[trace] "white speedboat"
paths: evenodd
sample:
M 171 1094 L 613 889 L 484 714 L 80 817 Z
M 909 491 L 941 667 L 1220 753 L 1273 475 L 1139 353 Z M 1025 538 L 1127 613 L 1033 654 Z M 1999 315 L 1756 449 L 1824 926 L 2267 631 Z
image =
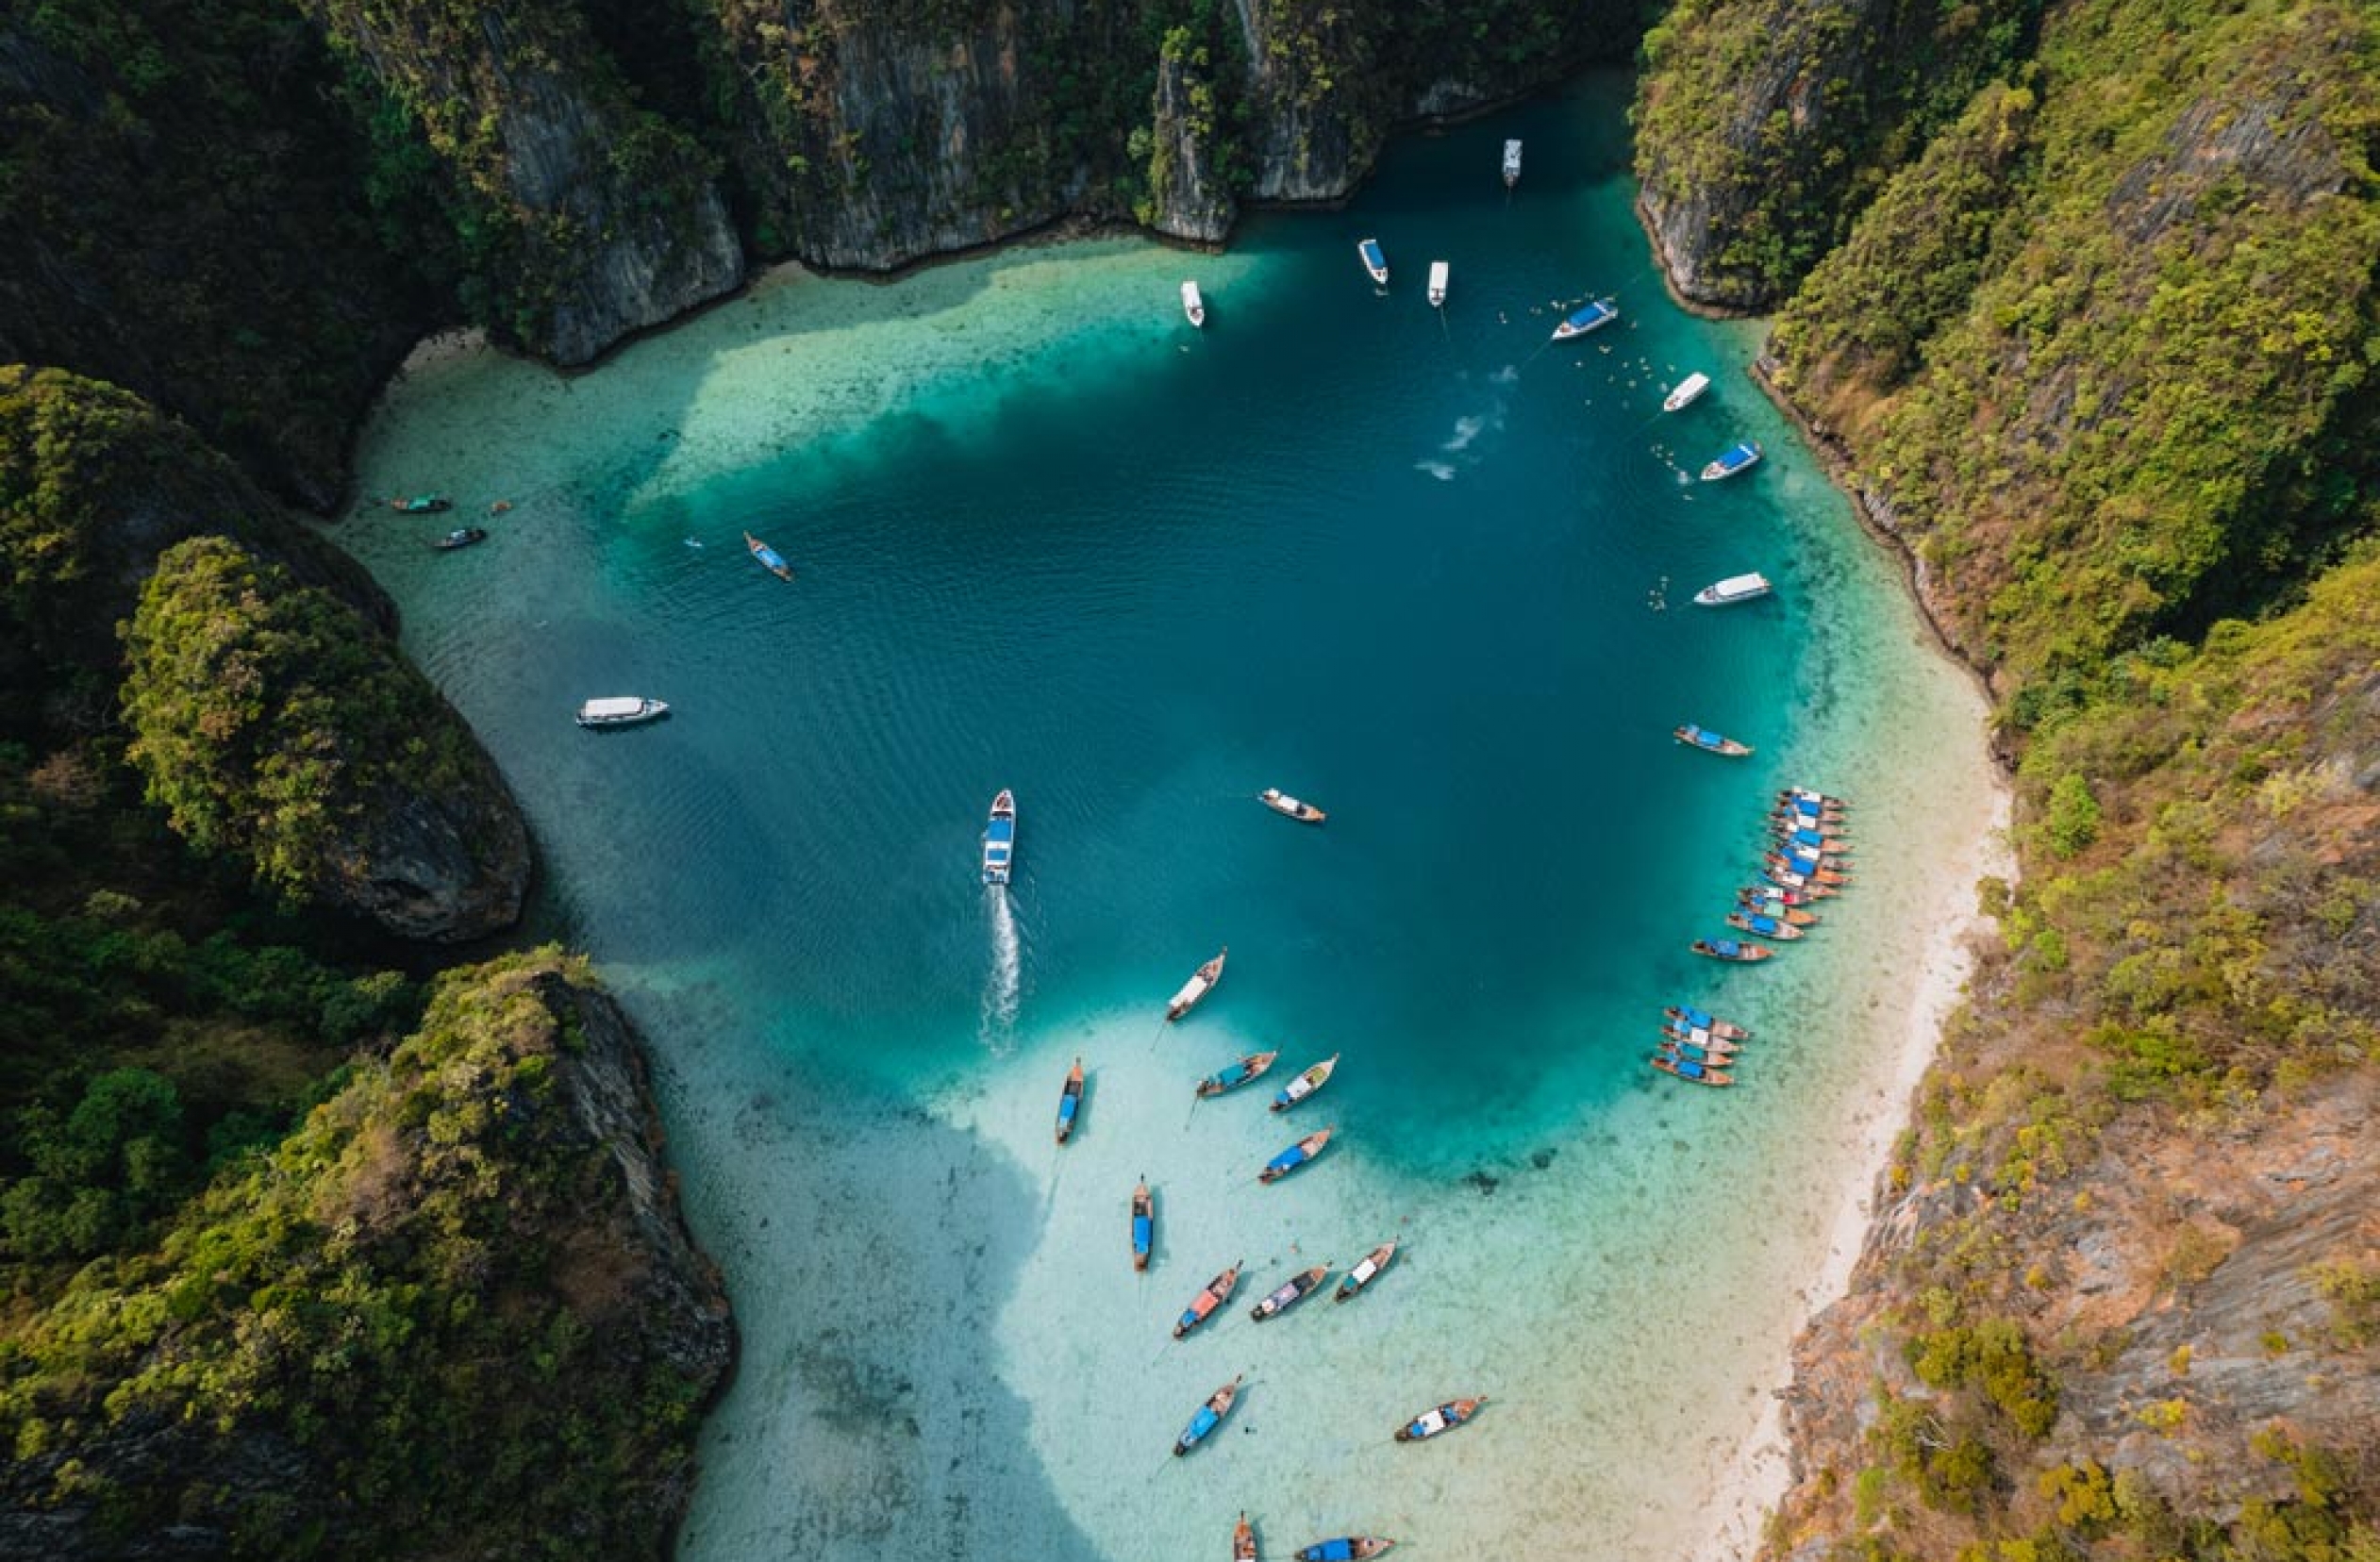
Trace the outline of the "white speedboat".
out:
M 1759 462 L 1764 453 L 1758 442 L 1747 440 L 1731 447 L 1701 469 L 1700 479 L 1706 482 L 1723 480 L 1742 473 Z
M 1709 388 L 1711 382 L 1706 374 L 1698 372 L 1689 374 L 1668 393 L 1663 402 L 1663 410 L 1670 412 L 1677 411 L 1698 400 Z
M 1523 141 L 1518 139 L 1507 139 L 1504 143 L 1502 171 L 1504 183 L 1508 190 L 1516 186 L 1522 171 Z
M 987 886 L 1007 885 L 1010 880 L 1016 827 L 1015 801 L 1011 790 L 1003 789 L 991 803 L 987 825 L 982 839 L 982 880 Z
M 608 697 L 587 700 L 575 713 L 576 723 L 582 727 L 594 728 L 631 725 L 652 721 L 667 715 L 671 707 L 664 702 L 643 697 Z
M 1754 600 L 1770 594 L 1773 586 L 1764 576 L 1756 573 L 1748 573 L 1721 580 L 1697 592 L 1692 601 L 1698 606 L 1723 606 Z
M 1185 280 L 1181 285 L 1181 299 L 1186 315 L 1192 326 L 1203 328 L 1207 312 L 1198 285 L 1195 280 Z
M 1427 295 L 1430 306 L 1442 307 L 1447 295 L 1450 267 L 1448 262 L 1440 260 L 1432 262 L 1429 273 Z
M 1359 240 L 1358 251 L 1366 270 L 1375 283 L 1384 286 L 1388 283 L 1390 274 L 1384 250 L 1375 237 Z
M 1619 318 L 1619 310 L 1608 301 L 1595 301 L 1574 311 L 1561 322 L 1553 332 L 1552 341 L 1558 341 L 1571 340 L 1601 328 Z

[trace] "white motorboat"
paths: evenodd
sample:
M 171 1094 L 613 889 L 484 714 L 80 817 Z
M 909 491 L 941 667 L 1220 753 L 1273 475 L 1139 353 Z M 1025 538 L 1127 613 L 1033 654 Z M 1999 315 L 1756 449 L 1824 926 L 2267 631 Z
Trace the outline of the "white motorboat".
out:
M 1429 273 L 1427 297 L 1431 306 L 1442 307 L 1447 295 L 1450 267 L 1448 262 L 1440 260 L 1432 262 Z
M 1706 374 L 1698 372 L 1689 374 L 1669 392 L 1663 403 L 1663 410 L 1670 412 L 1677 411 L 1698 400 L 1709 388 L 1711 382 Z
M 632 725 L 656 720 L 668 714 L 671 707 L 663 701 L 641 697 L 607 697 L 588 700 L 577 709 L 575 723 L 582 727 L 594 728 Z
M 1756 573 L 1748 573 L 1721 580 L 1704 589 L 1694 596 L 1693 601 L 1697 606 L 1723 606 L 1754 600 L 1771 594 L 1772 585 L 1764 576 Z
M 1508 139 L 1504 142 L 1502 171 L 1504 183 L 1508 190 L 1516 186 L 1522 171 L 1523 142 L 1520 139 Z
M 1207 313 L 1199 287 L 1195 280 L 1185 280 L 1181 285 L 1180 294 L 1186 315 L 1192 326 L 1204 328 Z
M 1606 326 L 1619 318 L 1619 309 L 1606 300 L 1592 302 L 1573 312 L 1556 326 L 1551 338 L 1556 341 L 1571 340 Z

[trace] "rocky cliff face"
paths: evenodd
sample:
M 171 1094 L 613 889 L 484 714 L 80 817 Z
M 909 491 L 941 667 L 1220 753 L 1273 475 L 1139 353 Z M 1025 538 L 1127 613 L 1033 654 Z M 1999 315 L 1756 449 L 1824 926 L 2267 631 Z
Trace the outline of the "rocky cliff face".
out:
M 1194 242 L 1220 243 L 1229 233 L 1238 212 L 1224 167 L 1220 166 L 1216 91 L 1204 54 L 1171 41 L 1160 57 L 1157 85 L 1152 97 L 1147 204 L 1140 215 L 1157 233 Z

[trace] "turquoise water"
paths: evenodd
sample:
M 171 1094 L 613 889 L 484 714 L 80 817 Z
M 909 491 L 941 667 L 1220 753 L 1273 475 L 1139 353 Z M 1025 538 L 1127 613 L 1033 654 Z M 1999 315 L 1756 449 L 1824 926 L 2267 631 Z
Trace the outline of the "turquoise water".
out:
M 465 511 L 510 499 L 481 548 L 433 556 L 424 527 L 369 511 L 340 532 L 405 606 L 408 642 L 505 765 L 547 852 L 546 918 L 592 948 L 653 1037 L 691 1211 L 730 1277 L 745 1349 L 681 1544 L 691 1558 L 1219 1556 L 1240 1507 L 1260 1515 L 1268 1555 L 1350 1528 L 1398 1535 L 1417 1556 L 1595 1539 L 1580 1555 L 1672 1545 L 1695 1530 L 1698 1492 L 1748 1429 L 1846 1194 L 1934 929 L 1967 898 L 1941 865 L 1980 838 L 1989 808 L 1973 696 L 1926 648 L 1891 571 L 1741 372 L 1756 338 L 1673 309 L 1629 214 L 1620 82 L 1606 79 L 1490 123 L 1399 145 L 1349 210 L 1258 219 L 1223 258 L 1122 241 L 1009 252 L 880 287 L 786 276 L 571 381 L 482 352 L 425 359 L 394 390 L 361 449 L 367 491 L 450 490 Z M 1864 884 L 1821 936 L 1769 969 L 1726 972 L 1688 954 L 1748 873 L 1769 789 L 1798 778 L 1860 796 Z M 1742 1090 L 1692 1092 L 1640 1065 L 1662 1003 L 1706 1001 L 1763 1028 Z M 1193 1080 L 1257 1046 L 1343 1064 L 1323 1094 L 1282 1120 L 1256 1090 L 1190 1110 Z M 1255 1327 L 1244 1307 L 1304 1262 L 1350 1263 L 1391 1235 L 1408 1250 L 1371 1295 Z M 1002 786 L 1019 796 L 1018 880 L 1006 896 L 974 882 L 983 810 Z M 1177 1347 L 1166 1325 L 1211 1273 L 1239 1257 L 1251 1271 L 1224 1321 Z M 1421 1450 L 1390 1444 L 1395 1423 L 1445 1397 L 1494 1395 L 1480 1423 Z M 669 699 L 669 723 L 597 737 L 569 723 L 580 698 L 624 692 Z M 1170 1441 L 1209 1389 L 1244 1371 L 1249 1394 L 1211 1448 L 1177 1463 Z M 1341 1128 L 1324 1161 L 1273 1189 L 1252 1180 L 1270 1154 L 1325 1122 Z M 1124 1199 L 1144 1173 L 1160 1200 L 1153 1272 L 1130 1271 Z M 1699 585 L 1756 568 L 1778 584 L 1773 600 L 1716 613 L 1686 605 Z M 1164 998 L 1226 942 L 1223 988 L 1185 1024 L 1161 1023 Z M 1616 298 L 1623 324 L 1575 344 L 1548 345 L 1553 322 L 1588 295 Z M 1048 1132 L 1067 1062 L 1090 1070 L 1082 1133 L 1060 1154 Z M 1735 483 L 1696 485 L 1689 471 L 1747 435 L 1771 457 Z M 1320 831 L 1281 821 L 1252 800 L 1275 784 L 1331 809 Z M 1734 764 L 1672 743 L 1688 720 L 1758 745 Z M 1495 177 L 1502 138 L 1528 139 L 1527 178 L 1509 199 Z M 1698 368 L 1717 385 L 1685 413 L 1658 412 L 1665 388 Z M 747 528 L 791 558 L 789 587 L 743 556 Z M 1375 291 L 1354 250 L 1378 235 L 1395 274 Z M 1181 276 L 1202 280 L 1208 328 L 1181 320 Z M 1435 258 L 1454 268 L 1442 317 L 1421 295 Z

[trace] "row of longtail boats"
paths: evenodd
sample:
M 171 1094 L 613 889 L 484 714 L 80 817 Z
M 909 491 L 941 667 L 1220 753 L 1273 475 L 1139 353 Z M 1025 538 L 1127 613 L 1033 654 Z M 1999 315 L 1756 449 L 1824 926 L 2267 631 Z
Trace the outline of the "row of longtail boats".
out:
M 1774 945 L 1799 941 L 1822 922 L 1813 904 L 1837 895 L 1853 882 L 1846 801 L 1797 786 L 1780 791 L 1765 823 L 1771 840 L 1763 854 L 1761 882 L 1739 889 L 1725 920 L 1728 927 L 1749 938 L 1695 939 L 1693 953 L 1730 963 L 1760 963 L 1779 954 Z M 1647 1061 L 1656 1070 L 1692 1084 L 1723 1088 L 1737 1083 L 1732 1070 L 1751 1032 L 1696 1009 L 1673 1006 L 1666 1010 L 1659 1048 Z

